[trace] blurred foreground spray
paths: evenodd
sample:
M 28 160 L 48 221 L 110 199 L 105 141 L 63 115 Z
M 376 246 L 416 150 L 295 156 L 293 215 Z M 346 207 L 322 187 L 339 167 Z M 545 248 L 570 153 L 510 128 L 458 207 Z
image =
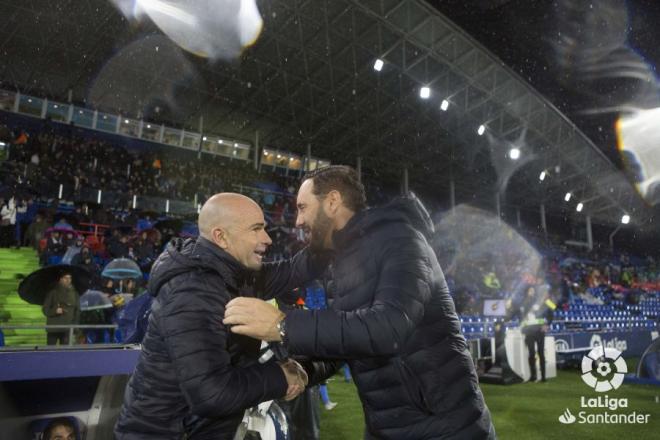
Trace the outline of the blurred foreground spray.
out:
M 618 148 L 629 176 L 648 203 L 654 205 L 660 202 L 659 186 L 660 182 L 660 98 L 658 83 L 653 67 L 629 45 L 630 18 L 625 0 L 603 0 L 596 2 L 561 0 L 555 3 L 559 39 L 554 44 L 561 81 L 565 87 L 583 94 L 592 106 L 581 110 L 585 115 L 610 114 L 618 115 L 616 129 Z
M 237 57 L 243 49 L 256 41 L 264 25 L 255 0 L 197 0 L 193 1 L 177 0 L 112 0 L 128 19 L 140 21 L 147 16 L 157 25 L 162 32 L 183 49 L 199 56 L 214 60 L 221 59 L 228 60 Z
M 466 289 L 471 292 L 491 293 L 497 297 L 497 290 L 514 294 L 520 293 L 531 279 L 545 278 L 542 272 L 542 257 L 536 249 L 510 226 L 491 213 L 466 205 L 460 205 L 443 215 L 442 219 L 436 224 L 436 232 L 431 244 L 447 276 L 452 278 L 457 290 Z M 500 288 L 490 292 L 484 281 L 494 275 Z

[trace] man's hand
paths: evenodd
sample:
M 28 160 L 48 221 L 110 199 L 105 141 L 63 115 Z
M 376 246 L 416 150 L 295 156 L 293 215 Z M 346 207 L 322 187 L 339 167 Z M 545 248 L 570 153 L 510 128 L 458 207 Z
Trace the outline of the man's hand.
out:
M 57 316 L 58 315 L 62 315 L 63 313 L 63 309 L 62 307 L 58 307 L 55 312 Z
M 293 399 L 303 392 L 308 382 L 308 377 L 302 366 L 292 359 L 288 359 L 287 361 L 279 363 L 285 375 L 288 386 L 287 392 L 284 398 L 287 402 Z
M 229 325 L 231 332 L 248 336 L 261 340 L 270 342 L 275 341 L 281 341 L 281 339 L 277 325 L 284 319 L 285 315 L 272 305 L 256 298 L 240 297 L 232 300 L 227 304 L 223 321 L 224 325 Z

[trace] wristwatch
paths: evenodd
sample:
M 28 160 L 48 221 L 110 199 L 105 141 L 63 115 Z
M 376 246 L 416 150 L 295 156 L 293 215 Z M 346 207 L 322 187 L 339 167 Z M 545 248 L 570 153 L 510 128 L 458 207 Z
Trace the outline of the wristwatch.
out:
M 281 342 L 284 342 L 286 337 L 286 332 L 285 319 L 283 319 L 277 324 L 277 328 L 281 339 Z

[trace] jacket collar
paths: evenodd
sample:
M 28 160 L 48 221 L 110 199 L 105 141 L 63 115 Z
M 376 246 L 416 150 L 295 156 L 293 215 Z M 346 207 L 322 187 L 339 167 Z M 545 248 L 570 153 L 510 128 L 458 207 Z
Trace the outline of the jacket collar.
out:
M 354 214 L 353 216 L 341 230 L 335 231 L 333 232 L 332 237 L 333 245 L 336 250 L 341 250 L 348 246 L 351 242 L 364 234 L 364 222 L 368 215 L 369 209 L 364 210 Z
M 194 249 L 193 254 L 198 258 L 202 258 L 202 255 L 212 257 L 204 262 L 206 266 L 210 266 L 222 275 L 224 280 L 233 288 L 237 289 L 245 283 L 247 279 L 251 276 L 251 272 L 232 256 L 212 242 L 200 236 L 195 245 L 201 249 Z

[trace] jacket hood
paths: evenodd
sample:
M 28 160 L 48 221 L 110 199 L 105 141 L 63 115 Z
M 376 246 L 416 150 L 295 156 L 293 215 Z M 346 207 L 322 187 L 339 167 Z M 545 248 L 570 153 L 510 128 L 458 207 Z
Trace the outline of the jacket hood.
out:
M 333 240 L 337 246 L 341 247 L 343 243 L 347 243 L 358 236 L 363 235 L 370 230 L 388 223 L 395 223 L 399 222 L 408 224 L 420 232 L 429 240 L 435 231 L 434 224 L 428 212 L 422 202 L 412 192 L 409 196 L 399 197 L 384 206 L 365 210 L 355 215 L 342 230 L 335 232 L 333 236 Z
M 230 285 L 237 287 L 245 277 L 249 275 L 249 271 L 230 255 L 203 237 L 184 239 L 177 238 L 170 241 L 165 250 L 158 258 L 152 268 L 148 286 L 148 290 L 152 296 L 156 297 L 163 285 L 173 278 L 181 274 L 193 271 L 204 271 L 217 273 Z

